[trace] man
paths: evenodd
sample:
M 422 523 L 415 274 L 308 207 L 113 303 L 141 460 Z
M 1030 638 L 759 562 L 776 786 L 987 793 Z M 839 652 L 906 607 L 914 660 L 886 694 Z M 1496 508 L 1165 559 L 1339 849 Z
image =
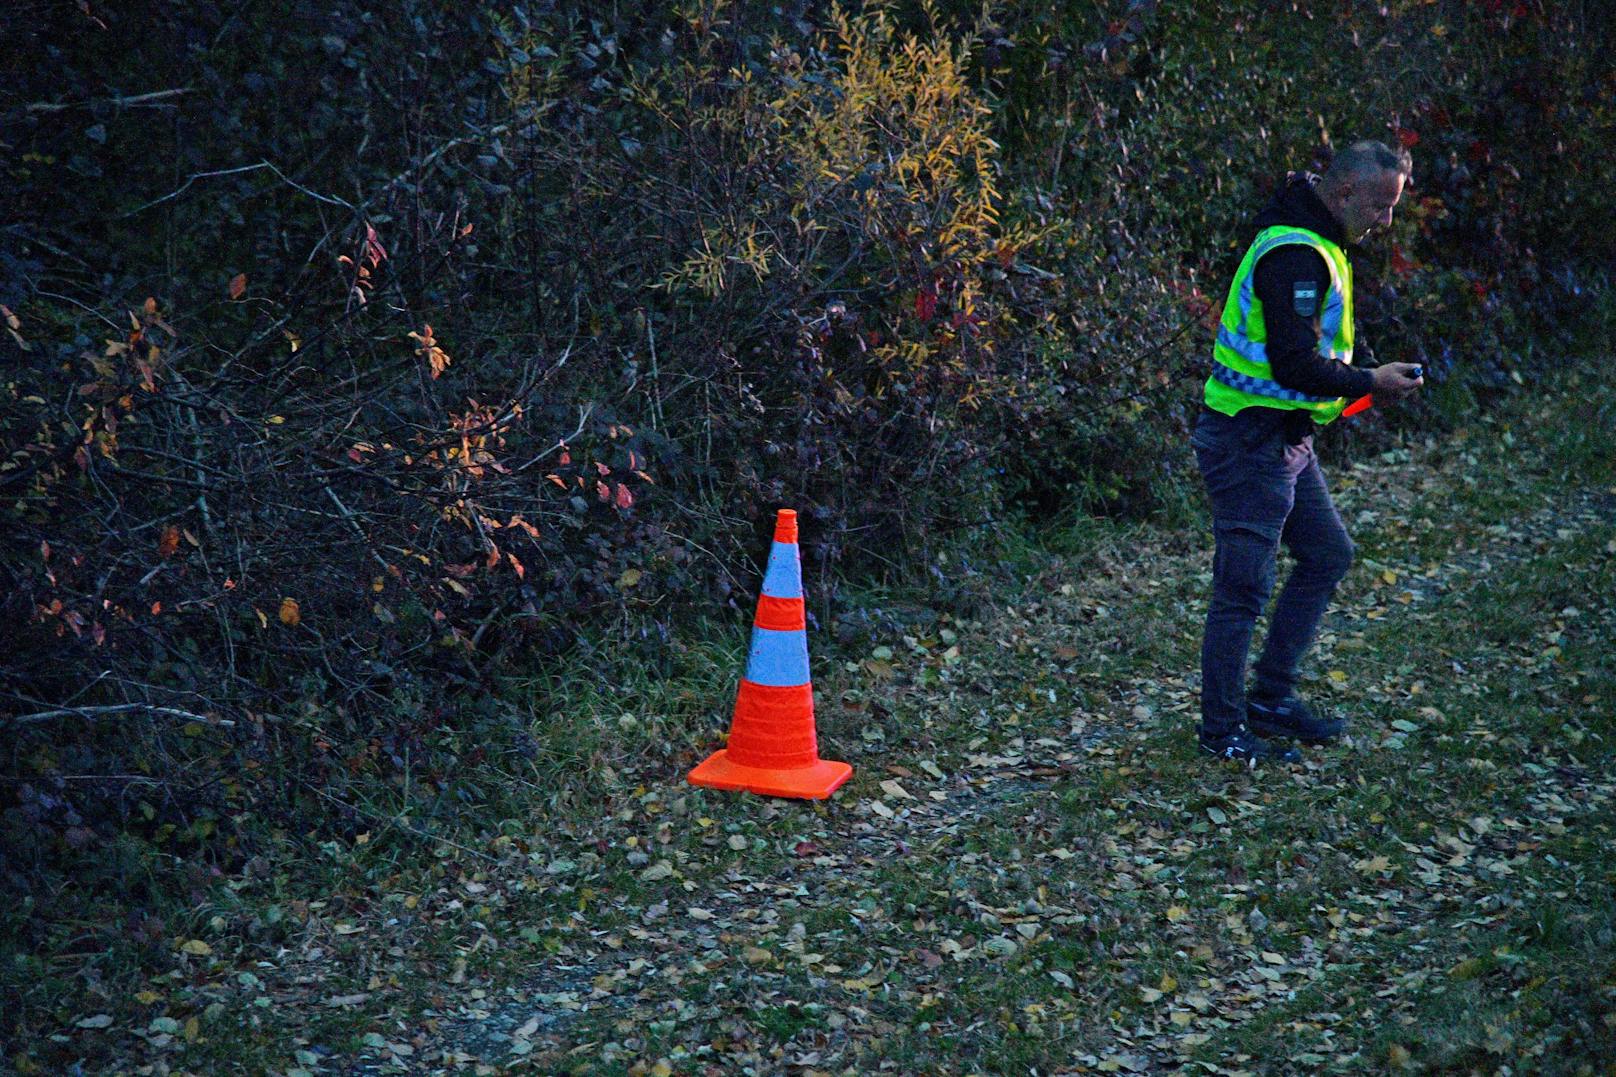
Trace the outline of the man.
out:
M 1313 450 L 1314 432 L 1339 416 L 1350 400 L 1369 393 L 1396 397 L 1422 385 L 1418 366 L 1396 362 L 1370 370 L 1354 369 L 1352 271 L 1343 247 L 1388 224 L 1412 170 L 1408 152 L 1375 142 L 1358 142 L 1337 154 L 1324 176 L 1294 175 L 1255 219 L 1257 233 L 1230 286 L 1192 445 L 1210 496 L 1215 532 L 1213 588 L 1202 650 L 1202 717 L 1198 745 L 1208 754 L 1255 764 L 1260 759 L 1299 760 L 1299 752 L 1263 738 L 1284 738 L 1319 744 L 1340 735 L 1344 722 L 1319 717 L 1294 693 L 1298 662 L 1311 643 L 1334 591 L 1351 564 L 1354 548 L 1328 493 Z M 1274 587 L 1277 550 L 1282 541 L 1297 562 L 1275 604 L 1249 696 L 1244 689 L 1248 654 L 1255 624 Z

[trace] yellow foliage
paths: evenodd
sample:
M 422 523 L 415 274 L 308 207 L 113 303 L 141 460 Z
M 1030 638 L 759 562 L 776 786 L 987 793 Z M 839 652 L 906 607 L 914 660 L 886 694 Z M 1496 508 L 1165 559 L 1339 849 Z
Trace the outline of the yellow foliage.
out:
M 757 283 L 782 267 L 812 278 L 827 233 L 851 233 L 883 247 L 908 276 L 952 266 L 974 268 L 996 254 L 1006 241 L 999 224 L 996 143 L 989 135 L 989 108 L 967 81 L 971 39 L 955 40 L 938 29 L 934 11 L 931 32 L 922 36 L 900 30 L 887 4 L 875 4 L 856 15 L 834 7 L 826 40 L 806 56 L 776 42 L 769 75 L 761 81 L 744 68 L 722 73 L 733 91 L 718 104 L 689 110 L 684 129 L 728 135 L 742 151 L 746 174 L 768 177 L 765 191 L 703 212 L 694 249 L 660 281 L 670 291 L 687 287 L 711 298 L 738 284 L 742 271 Z M 964 272 L 951 299 L 956 310 L 975 309 L 981 286 L 977 273 Z M 636 98 L 671 117 L 671 103 L 655 88 L 637 85 Z M 903 357 L 916 362 L 912 348 Z

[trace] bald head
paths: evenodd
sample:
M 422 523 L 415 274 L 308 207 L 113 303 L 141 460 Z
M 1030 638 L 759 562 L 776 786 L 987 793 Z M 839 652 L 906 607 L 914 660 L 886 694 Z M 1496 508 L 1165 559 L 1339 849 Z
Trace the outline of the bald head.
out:
M 1377 141 L 1359 141 L 1338 152 L 1317 186 L 1319 196 L 1341 224 L 1349 241 L 1359 241 L 1373 228 L 1390 226 L 1393 211 L 1412 172 L 1412 160 L 1406 148 L 1393 148 Z

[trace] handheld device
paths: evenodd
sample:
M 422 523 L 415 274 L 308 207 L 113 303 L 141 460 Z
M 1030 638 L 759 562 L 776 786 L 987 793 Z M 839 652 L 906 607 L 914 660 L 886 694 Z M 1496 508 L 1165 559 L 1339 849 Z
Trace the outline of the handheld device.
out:
M 1359 413 L 1373 406 L 1372 393 L 1359 398 L 1348 405 L 1342 412 L 1342 417 L 1349 417 Z M 1424 373 L 1423 364 L 1415 364 L 1408 375 L 1413 380 L 1423 379 Z

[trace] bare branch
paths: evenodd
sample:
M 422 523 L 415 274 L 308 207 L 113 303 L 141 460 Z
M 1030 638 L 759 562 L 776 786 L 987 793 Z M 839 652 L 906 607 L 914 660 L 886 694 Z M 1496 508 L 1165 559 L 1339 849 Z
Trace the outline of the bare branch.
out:
M 261 161 L 256 164 L 193 174 L 178 188 L 168 194 L 119 215 L 116 219 L 125 219 L 177 197 L 185 192 L 196 180 L 261 170 L 268 170 L 289 186 L 321 202 L 344 207 L 351 211 L 359 212 L 354 206 L 341 198 L 321 194 L 299 184 L 287 176 L 273 164 L 267 161 Z
M 30 113 L 53 113 L 80 107 L 88 107 L 98 104 L 109 104 L 119 108 L 128 107 L 174 107 L 165 103 L 168 99 L 192 92 L 192 88 L 184 87 L 135 95 L 114 97 L 97 101 L 53 102 L 37 102 L 27 105 L 23 111 Z
M 33 724 L 64 717 L 79 717 L 91 719 L 141 711 L 188 722 L 193 721 L 212 726 L 231 727 L 236 724 L 230 720 L 213 718 L 178 709 L 141 703 L 131 703 L 118 705 L 63 708 L 1 718 L 14 724 Z

